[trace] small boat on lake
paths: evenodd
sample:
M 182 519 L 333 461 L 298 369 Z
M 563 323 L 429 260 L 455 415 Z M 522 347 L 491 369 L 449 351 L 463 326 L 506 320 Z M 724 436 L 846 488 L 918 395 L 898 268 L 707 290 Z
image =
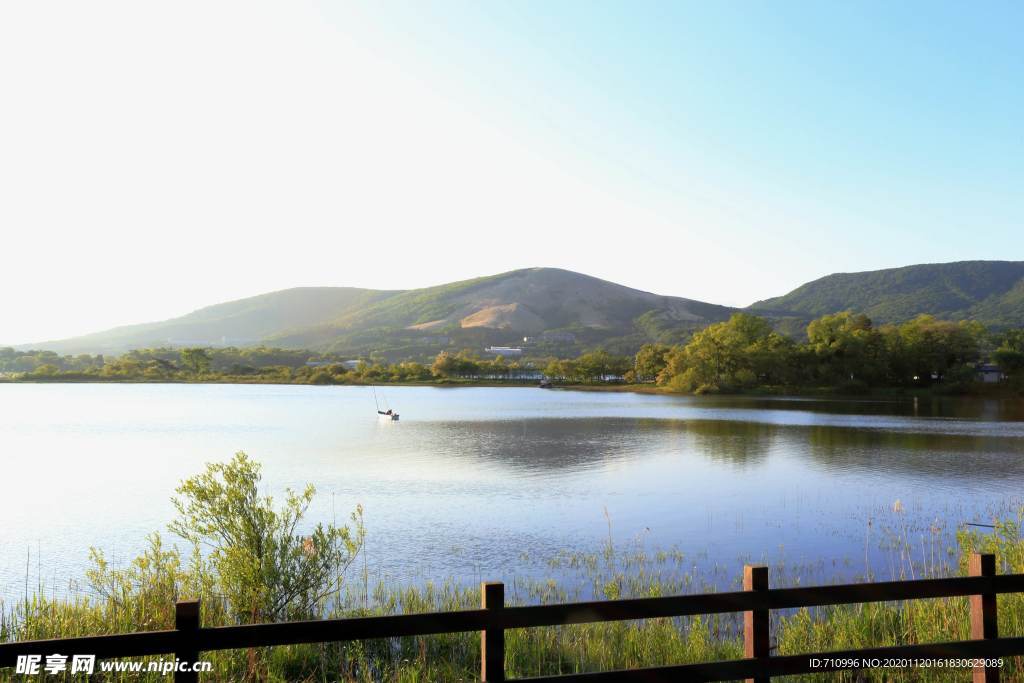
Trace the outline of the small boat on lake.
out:
M 539 384 L 539 388 L 545 389 L 549 389 L 553 387 L 552 381 L 548 380 L 541 380 Z
M 389 421 L 399 421 L 399 414 L 388 406 L 385 398 L 384 400 L 385 406 L 385 410 L 381 410 L 381 407 L 377 397 L 375 387 L 372 387 L 376 406 L 379 419 Z

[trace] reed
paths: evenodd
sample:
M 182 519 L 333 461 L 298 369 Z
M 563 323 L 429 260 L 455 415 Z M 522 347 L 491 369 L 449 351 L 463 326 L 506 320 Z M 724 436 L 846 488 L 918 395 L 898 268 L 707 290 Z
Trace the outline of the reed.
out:
M 50 598 L 42 585 L 0 613 L 0 640 L 19 640 L 171 628 L 174 602 L 182 594 L 203 595 L 203 625 L 229 624 L 223 600 L 187 571 L 174 569 L 173 554 L 154 537 L 129 580 L 102 567 L 89 574 L 94 595 Z M 730 659 L 742 657 L 741 625 L 737 614 L 706 617 L 659 619 L 508 631 L 506 638 L 507 670 L 514 677 Z M 260 650 L 258 671 L 253 671 L 251 652 L 207 653 L 215 668 L 206 681 L 345 681 L 365 683 L 417 681 L 476 681 L 479 664 L 479 636 L 468 633 L 335 644 L 284 646 Z M 601 596 L 611 599 L 737 589 L 738 578 L 722 568 L 699 570 L 678 550 L 651 552 L 635 547 L 616 549 L 610 542 L 595 553 L 563 553 L 548 562 L 556 580 L 517 579 L 506 588 L 510 604 L 549 604 Z M 772 643 L 779 655 L 968 638 L 968 609 L 965 597 L 908 602 L 829 607 L 780 614 L 773 620 Z M 886 539 L 892 560 L 883 579 L 946 576 L 967 571 L 961 559 L 972 551 L 996 553 L 1002 572 L 1024 572 L 1024 542 L 1020 537 L 1021 517 L 998 522 L 992 530 L 959 530 L 954 548 L 942 548 L 942 535 L 899 526 L 900 510 L 893 510 L 896 521 Z M 352 583 L 322 610 L 321 617 L 378 615 L 470 609 L 479 606 L 479 589 L 452 581 L 404 586 L 370 581 Z M 1024 636 L 1024 596 L 1006 595 L 999 597 L 1000 634 Z M 884 681 L 960 681 L 970 674 L 966 670 L 886 669 Z M 822 567 L 772 566 L 773 586 L 824 583 Z M 1005 662 L 1003 681 L 1024 681 L 1024 667 L 1014 658 Z M 799 679 L 827 681 L 859 680 L 854 672 Z M 163 676 L 122 675 L 105 680 L 164 681 Z M 7 669 L 0 677 L 10 681 L 14 674 Z

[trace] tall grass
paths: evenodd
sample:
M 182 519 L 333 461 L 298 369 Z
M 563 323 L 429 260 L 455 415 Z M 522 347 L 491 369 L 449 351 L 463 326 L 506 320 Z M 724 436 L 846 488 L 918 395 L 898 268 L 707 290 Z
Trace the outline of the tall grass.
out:
M 156 535 L 129 571 L 106 568 L 100 555 L 88 579 L 96 594 L 88 597 L 48 597 L 42 587 L 0 612 L 0 640 L 22 640 L 172 628 L 174 602 L 178 597 L 200 595 L 203 600 L 202 624 L 210 626 L 230 623 L 222 599 L 187 570 L 173 570 L 175 550 L 165 548 Z M 733 659 L 743 656 L 739 614 L 510 630 L 506 637 L 506 668 L 515 677 Z M 350 682 L 471 681 L 478 678 L 479 640 L 474 633 L 260 649 L 258 656 L 242 651 L 206 653 L 214 668 L 204 681 L 346 681 Z M 808 609 L 773 615 L 772 652 L 786 654 L 967 639 L 968 609 L 966 597 Z M 506 588 L 510 604 L 553 604 L 599 595 L 610 599 L 692 593 L 738 588 L 739 577 L 698 570 L 677 551 L 649 552 L 639 548 L 617 549 L 610 542 L 597 553 L 563 553 L 549 561 L 557 580 L 519 579 Z M 995 552 L 1001 573 L 1024 573 L 1024 545 L 1019 518 L 999 522 L 991 532 L 958 531 L 955 548 L 944 547 L 939 534 L 924 535 L 897 524 L 888 539 L 892 560 L 884 572 L 909 579 L 965 573 L 968 552 Z M 323 607 L 321 617 L 397 614 L 477 608 L 480 602 L 479 588 L 450 582 L 406 586 L 353 582 L 335 601 Z M 920 668 L 808 676 L 799 680 L 963 681 L 969 679 L 968 671 Z M 999 634 L 1024 636 L 1024 596 L 1004 595 L 999 598 Z M 824 583 L 820 569 L 772 566 L 772 586 Z M 1003 680 L 1024 681 L 1024 668 L 1018 660 L 1007 658 Z M 121 674 L 105 680 L 166 681 L 163 676 Z M 8 669 L 0 677 L 13 678 Z

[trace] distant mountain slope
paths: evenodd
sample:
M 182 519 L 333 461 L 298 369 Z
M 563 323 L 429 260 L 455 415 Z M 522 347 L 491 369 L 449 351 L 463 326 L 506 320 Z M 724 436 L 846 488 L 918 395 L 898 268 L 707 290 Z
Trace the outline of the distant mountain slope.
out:
M 286 330 L 304 328 L 342 315 L 353 307 L 365 306 L 395 293 L 391 292 L 353 288 L 305 287 L 279 291 L 206 307 L 181 317 L 159 322 L 126 326 L 70 339 L 26 345 L 26 347 L 51 350 L 61 353 L 118 353 L 133 348 L 194 345 L 252 345 Z
M 427 288 L 402 292 L 366 307 L 352 310 L 338 319 L 315 330 L 302 330 L 276 338 L 290 345 L 297 345 L 313 334 L 317 346 L 349 332 L 363 330 L 386 330 L 422 334 L 453 333 L 458 330 L 477 328 L 508 331 L 512 336 L 567 329 L 588 330 L 606 336 L 627 335 L 636 332 L 636 318 L 649 313 L 659 316 L 667 325 L 688 327 L 726 318 L 734 309 L 681 298 L 652 294 L 570 271 L 550 268 L 533 268 Z
M 113 353 L 139 347 L 177 345 L 247 345 L 262 344 L 358 354 L 380 351 L 423 355 L 424 347 L 518 343 L 526 336 L 562 330 L 583 344 L 608 342 L 627 350 L 654 339 L 668 339 L 714 321 L 726 319 L 736 309 L 675 297 L 657 295 L 569 271 L 549 268 L 532 268 L 417 290 L 385 291 L 344 288 L 309 288 L 291 289 L 205 308 L 174 320 L 120 328 L 73 339 L 29 345 L 65 353 Z
M 808 283 L 783 296 L 756 302 L 748 308 L 756 312 L 770 312 L 777 315 L 801 315 L 811 318 L 848 309 L 865 313 L 878 322 L 902 321 L 923 313 L 954 319 L 975 319 L 993 326 L 1024 326 L 1024 262 L 992 261 L 965 261 L 940 264 L 925 264 L 867 272 L 833 274 Z

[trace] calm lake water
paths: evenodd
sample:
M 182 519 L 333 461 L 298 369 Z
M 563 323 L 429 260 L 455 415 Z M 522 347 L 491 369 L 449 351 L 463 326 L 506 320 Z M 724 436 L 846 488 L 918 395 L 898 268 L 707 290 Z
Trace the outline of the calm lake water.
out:
M 312 482 L 319 490 L 310 521 L 344 520 L 356 503 L 364 504 L 368 533 L 367 562 L 374 576 L 399 579 L 509 580 L 552 573 L 545 561 L 564 550 L 597 550 L 610 534 L 617 544 L 683 551 L 696 564 L 733 570 L 746 559 L 821 567 L 826 576 L 863 573 L 867 565 L 885 575 L 887 533 L 947 541 L 957 525 L 1016 513 L 1024 482 L 1024 404 L 1006 401 L 877 401 L 680 397 L 517 388 L 386 388 L 382 394 L 403 415 L 400 423 L 379 422 L 369 387 L 185 385 L 7 385 L 0 385 L 0 455 L 4 485 L 0 503 L 0 597 L 12 600 L 39 581 L 59 593 L 82 589 L 68 583 L 83 577 L 90 546 L 100 547 L 114 563 L 124 563 L 143 547 L 147 533 L 164 529 L 174 514 L 170 498 L 178 481 L 242 449 L 263 463 L 266 492 L 274 494 Z

